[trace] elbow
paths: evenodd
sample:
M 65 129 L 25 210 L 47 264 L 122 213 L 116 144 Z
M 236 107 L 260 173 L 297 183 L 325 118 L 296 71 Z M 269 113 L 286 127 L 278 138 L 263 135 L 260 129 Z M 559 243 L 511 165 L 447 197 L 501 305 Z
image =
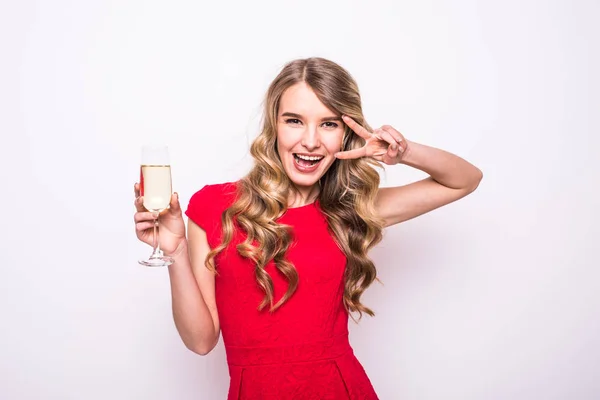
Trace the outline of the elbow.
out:
M 208 354 L 215 348 L 218 341 L 218 337 L 217 339 L 210 342 L 204 341 L 192 342 L 188 342 L 184 343 L 189 350 L 199 355 L 204 356 Z
M 473 177 L 470 185 L 468 186 L 469 192 L 471 192 L 475 191 L 478 187 L 483 178 L 483 172 L 479 169 L 477 167 Z
M 477 171 L 477 181 L 476 188 L 482 180 L 483 178 L 483 173 L 479 168 Z
M 212 351 L 212 348 L 206 347 L 197 347 L 187 346 L 188 349 L 195 353 L 199 355 L 204 356 L 208 354 Z

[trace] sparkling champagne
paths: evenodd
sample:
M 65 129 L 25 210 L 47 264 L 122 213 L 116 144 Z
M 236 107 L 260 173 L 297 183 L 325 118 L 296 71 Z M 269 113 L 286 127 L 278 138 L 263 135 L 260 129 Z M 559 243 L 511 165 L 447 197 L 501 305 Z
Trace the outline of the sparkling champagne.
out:
M 147 210 L 160 212 L 169 206 L 172 192 L 171 173 L 170 165 L 142 165 L 140 173 L 140 193 L 143 197 L 143 205 Z

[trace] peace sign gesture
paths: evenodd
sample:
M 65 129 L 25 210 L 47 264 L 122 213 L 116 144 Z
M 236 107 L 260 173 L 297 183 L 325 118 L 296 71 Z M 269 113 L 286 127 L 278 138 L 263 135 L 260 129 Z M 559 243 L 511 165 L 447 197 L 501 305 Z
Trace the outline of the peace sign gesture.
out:
M 389 165 L 393 165 L 400 162 L 408 147 L 408 143 L 402 134 L 389 125 L 385 125 L 371 133 L 366 129 L 348 116 L 344 115 L 343 120 L 353 132 L 366 140 L 365 145 L 361 148 L 340 152 L 335 155 L 338 159 L 355 159 L 367 156 L 375 159 Z

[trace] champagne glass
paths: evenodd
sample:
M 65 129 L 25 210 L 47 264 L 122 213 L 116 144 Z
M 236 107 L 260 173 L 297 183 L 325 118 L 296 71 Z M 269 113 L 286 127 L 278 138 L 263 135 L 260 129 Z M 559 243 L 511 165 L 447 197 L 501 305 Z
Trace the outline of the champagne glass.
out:
M 154 222 L 153 237 L 153 253 L 146 259 L 140 259 L 139 263 L 145 266 L 157 267 L 170 265 L 174 262 L 172 258 L 164 255 L 160 249 L 158 233 L 159 217 L 161 212 L 169 207 L 172 191 L 172 186 L 169 154 L 167 146 L 142 146 L 140 177 L 140 195 L 143 196 L 143 205 L 148 211 L 153 212 L 156 217 Z

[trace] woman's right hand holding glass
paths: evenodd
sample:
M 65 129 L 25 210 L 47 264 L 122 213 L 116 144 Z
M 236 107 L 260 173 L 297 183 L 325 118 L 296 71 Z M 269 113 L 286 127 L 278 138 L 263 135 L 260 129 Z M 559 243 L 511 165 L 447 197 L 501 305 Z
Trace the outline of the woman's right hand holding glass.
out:
M 177 192 L 173 193 L 171 199 L 169 207 L 161 213 L 158 222 L 159 240 L 161 249 L 165 255 L 172 255 L 182 248 L 186 238 L 185 233 L 185 226 Z M 136 212 L 134 216 L 136 234 L 139 240 L 153 247 L 153 230 L 156 219 L 156 213 L 147 211 L 143 204 L 143 197 L 140 196 L 140 188 L 138 182 L 134 186 Z

